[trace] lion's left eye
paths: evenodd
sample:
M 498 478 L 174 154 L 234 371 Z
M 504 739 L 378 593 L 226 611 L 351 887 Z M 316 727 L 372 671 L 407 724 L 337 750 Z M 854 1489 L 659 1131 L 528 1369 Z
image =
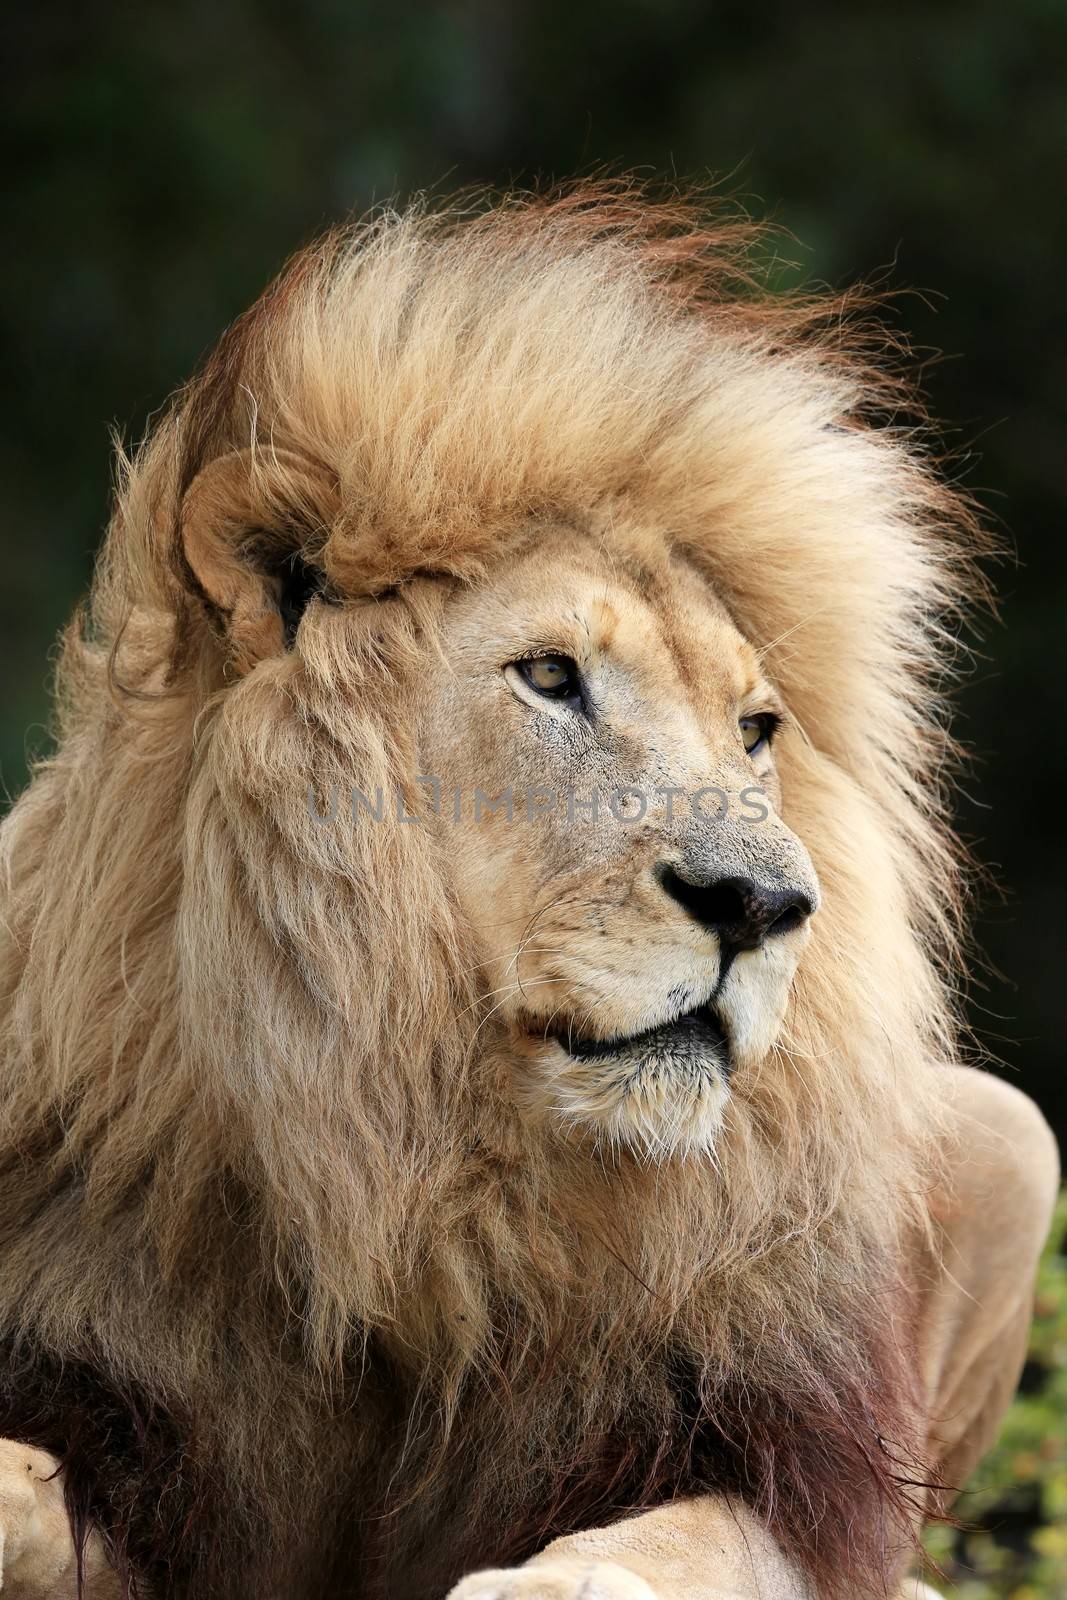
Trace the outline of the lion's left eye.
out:
M 780 719 L 773 713 L 753 715 L 740 718 L 739 726 L 746 751 L 751 755 L 757 753 L 760 749 L 769 744 Z

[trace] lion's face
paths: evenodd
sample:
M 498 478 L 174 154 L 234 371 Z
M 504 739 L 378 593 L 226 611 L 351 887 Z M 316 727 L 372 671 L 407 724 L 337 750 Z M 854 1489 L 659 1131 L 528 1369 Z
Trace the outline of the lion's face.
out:
M 445 607 L 442 648 L 427 697 L 420 750 L 425 775 L 440 780 L 439 825 L 474 942 L 493 1030 L 504 1032 L 516 1073 L 516 1095 L 525 1110 L 655 1153 L 710 1145 L 721 1122 L 732 1072 L 758 1064 L 776 1039 L 819 889 L 807 851 L 776 814 L 781 798 L 773 741 L 783 710 L 755 655 L 705 580 L 646 536 L 633 557 L 560 530 L 567 551 L 550 553 L 545 538 L 510 551 L 477 589 L 457 592 Z

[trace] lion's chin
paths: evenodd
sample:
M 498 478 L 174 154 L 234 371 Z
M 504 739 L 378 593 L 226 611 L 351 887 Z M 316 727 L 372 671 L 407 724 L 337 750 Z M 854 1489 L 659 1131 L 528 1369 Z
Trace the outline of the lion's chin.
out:
M 715 1064 L 698 1071 L 646 1070 L 625 1082 L 571 1071 L 557 1075 L 554 1083 L 553 1110 L 573 1135 L 589 1137 L 595 1145 L 629 1149 L 654 1162 L 681 1155 L 710 1153 L 721 1128 L 729 1092 L 725 1075 Z
M 551 1110 L 573 1136 L 592 1137 L 596 1144 L 631 1148 L 649 1159 L 664 1159 L 672 1155 L 710 1151 L 722 1124 L 730 1070 L 730 1044 L 718 1014 L 707 1005 L 637 1035 L 596 1038 L 578 1036 L 571 1028 L 558 1030 L 546 1039 L 546 1068 Z
M 628 1148 L 651 1160 L 712 1152 L 721 1129 L 733 1074 L 757 1068 L 774 1046 L 780 1034 L 801 941 L 790 937 L 776 942 L 784 948 L 745 953 L 736 959 L 711 1001 L 635 1035 L 582 1036 L 573 1025 L 558 1026 L 546 1033 L 532 1024 L 527 1035 L 531 1070 L 524 1099 L 538 1114 L 556 1122 L 571 1138 L 591 1140 L 597 1147 Z

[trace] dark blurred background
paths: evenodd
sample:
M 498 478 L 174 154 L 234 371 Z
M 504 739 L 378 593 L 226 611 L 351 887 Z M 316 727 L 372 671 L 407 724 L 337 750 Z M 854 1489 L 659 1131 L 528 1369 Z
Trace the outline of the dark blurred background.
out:
M 4 56 L 8 241 L 0 260 L 0 312 L 8 375 L 0 440 L 3 681 L 0 778 L 9 795 L 23 784 L 29 755 L 48 749 L 47 659 L 57 631 L 86 585 L 109 501 L 109 429 L 136 439 L 152 411 L 297 245 L 327 223 L 382 198 L 474 182 L 528 183 L 607 165 L 688 178 L 722 174 L 756 214 L 776 216 L 797 238 L 795 277 L 841 284 L 889 269 L 892 283 L 926 291 L 898 302 L 893 318 L 927 354 L 926 392 L 961 456 L 963 476 L 1014 543 L 1020 564 L 1002 567 L 1003 626 L 986 628 L 973 675 L 961 698 L 961 732 L 978 759 L 959 802 L 960 823 L 1005 889 L 985 898 L 978 931 L 994 969 L 975 992 L 975 1019 L 986 1044 L 1067 1133 L 1062 1012 L 1067 984 L 1061 706 L 1067 575 L 1064 546 L 1064 262 L 1067 253 L 1067 6 L 1064 0 L 912 0 L 889 7 L 678 0 L 551 0 L 525 4 L 471 0 L 422 7 L 357 0 L 187 0 L 182 6 L 43 3 L 10 19 Z

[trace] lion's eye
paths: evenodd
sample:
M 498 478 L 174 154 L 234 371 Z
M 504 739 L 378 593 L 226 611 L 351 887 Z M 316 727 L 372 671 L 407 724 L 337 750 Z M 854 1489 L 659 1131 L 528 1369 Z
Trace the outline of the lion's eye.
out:
M 769 744 L 780 719 L 774 713 L 763 713 L 758 715 L 742 717 L 739 724 L 745 749 L 751 755 L 757 753 L 760 749 Z
M 575 662 L 566 656 L 547 655 L 519 661 L 516 665 L 519 671 L 530 685 L 543 697 L 559 700 L 575 699 L 580 696 L 580 676 Z

